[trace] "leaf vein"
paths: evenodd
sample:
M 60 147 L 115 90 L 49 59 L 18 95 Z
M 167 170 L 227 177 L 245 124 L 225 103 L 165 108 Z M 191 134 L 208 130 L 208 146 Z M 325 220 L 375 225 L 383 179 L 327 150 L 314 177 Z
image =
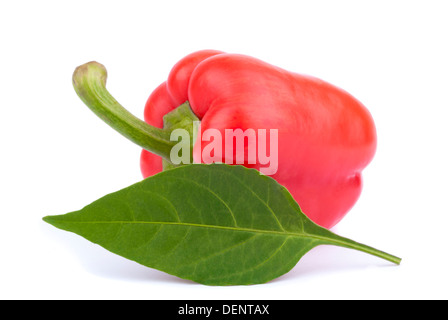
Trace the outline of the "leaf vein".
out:
M 280 228 L 284 231 L 285 231 L 284 227 L 283 226 L 278 219 L 278 218 L 266 201 L 259 197 L 260 196 L 256 193 L 243 182 L 237 175 L 232 172 L 223 171 L 225 174 L 233 176 L 238 182 L 258 199 L 268 210 L 272 215 Z
M 219 200 L 226 208 L 230 214 L 234 223 L 235 227 L 239 226 L 238 225 L 233 211 L 223 199 L 211 189 L 204 186 L 195 181 L 188 179 L 176 177 L 172 179 L 174 179 L 186 181 L 194 184 L 203 189 L 207 191 Z

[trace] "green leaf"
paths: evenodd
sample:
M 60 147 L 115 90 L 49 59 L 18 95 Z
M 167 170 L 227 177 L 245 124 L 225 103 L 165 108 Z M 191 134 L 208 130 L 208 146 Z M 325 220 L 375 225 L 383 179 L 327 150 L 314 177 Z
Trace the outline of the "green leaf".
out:
M 58 228 L 73 232 L 99 245 L 112 252 L 141 264 L 182 278 L 209 285 L 234 285 L 264 283 L 289 272 L 306 252 L 319 245 L 335 245 L 360 250 L 399 264 L 401 259 L 339 236 L 315 224 L 305 216 L 288 191 L 271 178 L 261 175 L 258 171 L 240 166 L 194 164 L 168 170 L 122 190 L 108 195 L 92 203 L 81 210 L 63 215 L 44 217 L 45 221 Z

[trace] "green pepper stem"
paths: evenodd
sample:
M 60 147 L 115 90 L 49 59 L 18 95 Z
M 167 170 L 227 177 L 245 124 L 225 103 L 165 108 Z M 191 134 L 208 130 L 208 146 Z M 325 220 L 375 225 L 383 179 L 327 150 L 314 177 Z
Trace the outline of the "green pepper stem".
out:
M 170 163 L 170 152 L 172 148 L 177 142 L 169 140 L 173 127 L 161 129 L 150 125 L 136 117 L 119 104 L 106 89 L 107 72 L 105 67 L 100 63 L 92 61 L 80 66 L 75 69 L 73 76 L 73 85 L 76 92 L 83 102 L 100 118 L 110 126 L 130 140 L 145 149 L 160 156 Z M 195 117 L 190 108 L 189 112 Z

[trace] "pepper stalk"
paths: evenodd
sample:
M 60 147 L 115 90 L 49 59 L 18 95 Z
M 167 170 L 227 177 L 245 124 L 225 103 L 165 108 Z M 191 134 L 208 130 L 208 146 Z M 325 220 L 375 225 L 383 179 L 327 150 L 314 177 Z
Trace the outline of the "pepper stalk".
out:
M 149 151 L 162 157 L 165 169 L 177 166 L 171 162 L 170 157 L 171 150 L 178 142 L 171 139 L 171 132 L 176 129 L 183 129 L 188 131 L 191 140 L 196 136 L 199 120 L 190 108 L 188 101 L 164 116 L 164 125 L 163 129 L 152 126 L 140 119 L 136 117 L 123 107 L 106 89 L 107 71 L 103 65 L 95 61 L 91 61 L 76 68 L 74 72 L 72 80 L 75 91 L 82 101 L 100 118 L 110 126 L 127 138 L 141 147 Z M 193 161 L 193 147 L 194 141 L 190 141 L 190 156 L 191 164 Z

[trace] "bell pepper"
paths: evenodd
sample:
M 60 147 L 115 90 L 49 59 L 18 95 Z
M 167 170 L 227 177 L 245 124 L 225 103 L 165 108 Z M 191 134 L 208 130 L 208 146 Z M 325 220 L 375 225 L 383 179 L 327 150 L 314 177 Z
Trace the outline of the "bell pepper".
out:
M 74 84 L 79 96 L 100 116 L 126 136 L 143 147 L 140 160 L 141 170 L 144 177 L 148 177 L 172 166 L 168 153 L 170 147 L 167 135 L 174 128 L 191 126 L 196 120 L 200 120 L 199 138 L 209 129 L 219 130 L 224 137 L 226 129 L 257 129 L 277 130 L 278 169 L 270 176 L 288 189 L 303 211 L 313 222 L 330 229 L 339 222 L 358 200 L 362 187 L 362 171 L 369 163 L 375 154 L 377 141 L 375 125 L 371 115 L 364 105 L 347 92 L 329 83 L 311 76 L 290 72 L 252 57 L 212 50 L 203 50 L 191 54 L 182 59 L 173 67 L 167 79 L 150 94 L 145 106 L 144 117 L 149 132 L 146 138 L 134 137 L 140 134 L 129 133 L 116 118 L 125 113 L 113 99 L 119 115 L 106 119 L 104 112 L 95 107 L 95 103 L 102 105 L 106 99 L 98 99 L 98 86 L 105 90 L 105 69 L 102 76 L 103 80 L 91 93 L 86 89 L 89 76 L 83 71 L 74 76 Z M 193 140 L 192 156 L 196 161 L 205 163 L 216 162 L 216 155 L 212 156 L 203 153 L 209 142 Z M 248 162 L 246 158 L 243 165 L 260 170 L 266 164 Z M 150 142 L 155 140 L 164 141 L 167 146 Z M 223 153 L 221 162 L 229 163 Z M 138 120 L 130 116 L 132 120 L 144 127 Z M 191 109 L 185 110 L 186 101 Z M 90 76 L 91 80 L 100 77 Z

